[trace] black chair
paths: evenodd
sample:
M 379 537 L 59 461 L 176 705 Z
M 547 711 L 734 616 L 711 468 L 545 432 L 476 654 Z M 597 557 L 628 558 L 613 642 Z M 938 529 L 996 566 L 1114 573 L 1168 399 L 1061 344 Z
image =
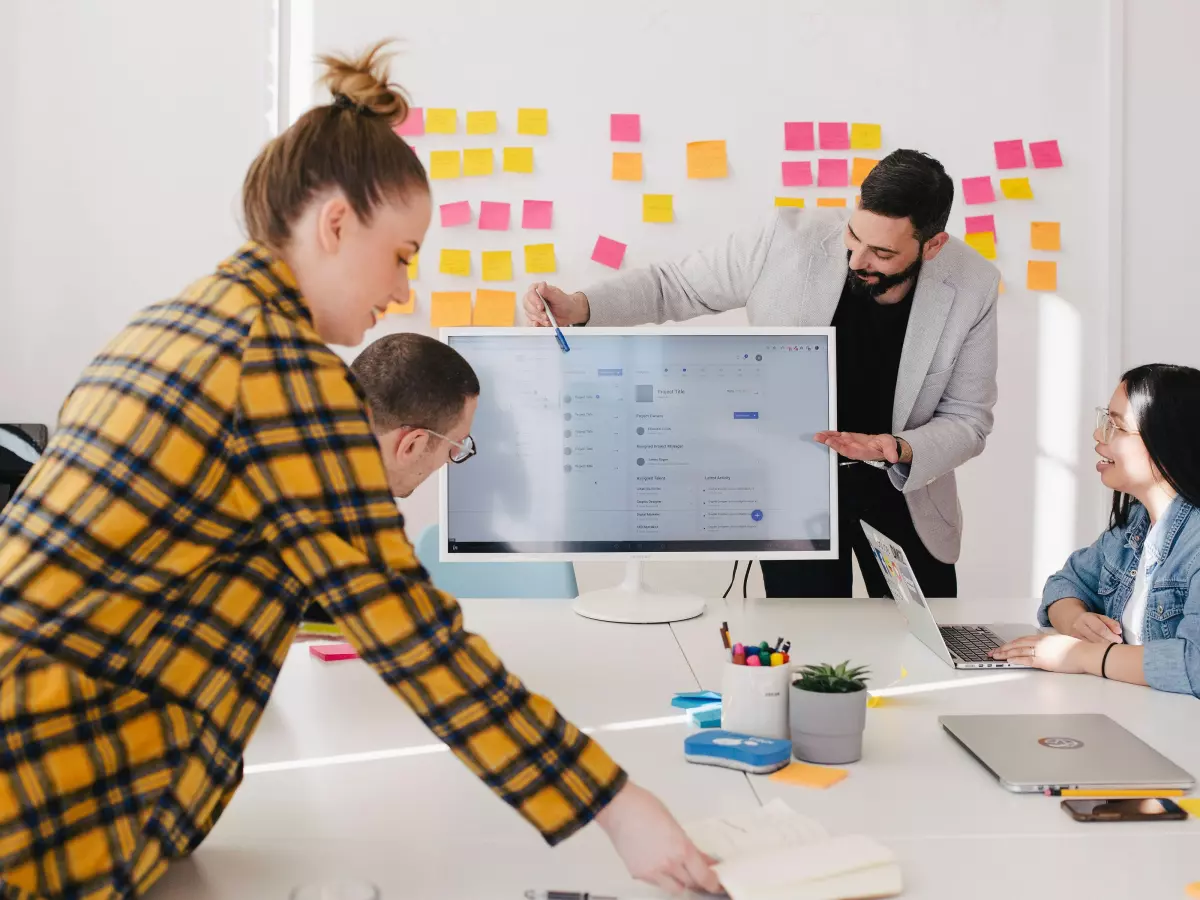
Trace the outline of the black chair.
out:
M 0 423 L 0 431 L 5 432 L 0 438 L 0 508 L 6 505 L 34 464 L 27 457 L 38 456 L 45 450 L 49 437 L 48 429 L 45 425 L 35 424 L 8 424 Z M 14 442 L 19 451 L 10 447 Z

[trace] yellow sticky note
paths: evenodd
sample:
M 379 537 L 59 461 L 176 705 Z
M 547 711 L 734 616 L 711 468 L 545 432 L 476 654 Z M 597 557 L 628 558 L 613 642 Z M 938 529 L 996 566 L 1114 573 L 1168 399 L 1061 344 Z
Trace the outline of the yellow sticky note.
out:
M 1006 287 L 1005 283 L 1003 279 L 1001 279 L 998 284 L 998 294 L 1002 295 L 1006 293 Z
M 516 293 L 512 291 L 506 291 L 479 289 L 476 294 L 476 300 L 474 309 L 473 324 L 479 326 L 495 326 L 508 327 L 514 325 L 516 306 Z
M 457 130 L 457 113 L 455 109 L 439 108 L 426 108 L 424 112 L 425 130 L 426 134 L 454 134 Z
M 513 274 L 512 255 L 511 251 L 482 251 L 482 280 L 487 281 L 513 281 Z
M 650 223 L 673 223 L 673 195 L 644 194 L 643 199 L 643 221 Z
M 1192 816 L 1196 816 L 1200 817 L 1200 798 L 1175 798 L 1176 803 Z
M 461 167 L 461 154 L 458 150 L 448 151 L 432 151 L 430 155 L 430 178 L 435 179 L 451 179 L 460 177 Z
M 1007 199 L 1030 200 L 1035 199 L 1028 177 L 1021 177 L 1019 178 L 1004 178 L 1000 179 L 1000 185 L 1002 193 Z
M 1031 246 L 1033 250 L 1050 251 L 1061 251 L 1061 235 L 1059 222 L 1031 222 Z
M 532 173 L 534 168 L 533 147 L 505 147 L 503 153 L 503 168 L 504 172 L 523 173 Z
M 1028 262 L 1027 281 L 1028 290 L 1050 292 L 1057 291 L 1057 263 L 1053 261 L 1040 261 L 1032 260 Z
M 780 197 L 776 196 L 774 205 L 777 207 L 791 207 L 802 208 L 806 205 L 804 198 L 788 197 Z
M 724 140 L 691 142 L 687 144 L 687 177 L 692 179 L 723 178 L 727 176 L 727 165 L 726 144 Z
M 854 150 L 867 149 L 879 149 L 881 145 L 881 126 L 877 124 L 852 123 L 850 135 L 850 149 Z
M 866 178 L 878 163 L 878 160 L 867 158 L 854 158 L 852 166 L 851 183 L 853 186 L 860 187 Z
M 535 274 L 552 274 L 556 272 L 556 258 L 553 244 L 537 244 L 535 245 L 526 245 L 524 249 L 526 273 Z
M 770 775 L 770 781 L 819 789 L 825 789 L 845 779 L 849 773 L 846 769 L 812 765 L 794 761 L 790 764 Z
M 491 134 L 497 132 L 497 116 L 495 111 L 469 111 L 466 115 L 466 130 L 469 135 Z
M 439 271 L 442 274 L 468 277 L 470 273 L 470 250 L 442 249 L 440 254 Z
M 873 695 L 870 695 L 867 700 L 867 704 L 868 708 L 877 708 L 883 706 L 887 703 L 887 698 Z
M 845 198 L 818 198 L 817 203 L 817 207 L 839 207 L 843 208 L 847 206 L 847 202 Z
M 417 280 L 419 271 L 419 254 L 414 254 L 411 258 L 407 266 L 407 272 L 409 280 Z
M 410 288 L 408 301 L 404 303 L 393 301 L 389 302 L 386 310 L 386 314 L 391 315 L 402 315 L 414 313 L 416 299 L 415 290 Z
M 482 176 L 491 175 L 494 170 L 494 151 L 490 148 L 476 148 L 463 150 L 463 168 L 465 176 Z
M 548 131 L 548 111 L 544 109 L 522 108 L 518 110 L 518 134 L 525 135 L 546 135 Z
M 641 181 L 643 177 L 643 165 L 642 152 L 614 152 L 612 156 L 612 180 Z
M 993 232 L 988 231 L 969 234 L 965 235 L 964 242 L 981 254 L 985 258 L 991 260 L 996 259 L 996 251 L 995 236 Z
M 431 311 L 430 316 L 430 323 L 432 327 L 452 327 L 467 326 L 471 324 L 472 309 L 471 304 L 471 294 L 468 290 L 461 292 L 432 292 L 430 296 Z

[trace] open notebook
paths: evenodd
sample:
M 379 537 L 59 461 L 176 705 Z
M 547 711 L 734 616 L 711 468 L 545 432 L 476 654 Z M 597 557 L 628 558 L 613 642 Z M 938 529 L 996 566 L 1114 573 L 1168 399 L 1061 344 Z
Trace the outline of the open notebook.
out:
M 831 837 L 819 823 L 796 812 L 778 798 L 765 806 L 746 814 L 702 820 L 685 829 L 699 848 L 720 861 L 715 869 L 731 900 L 861 900 L 896 896 L 903 890 L 902 874 L 894 852 L 866 836 Z

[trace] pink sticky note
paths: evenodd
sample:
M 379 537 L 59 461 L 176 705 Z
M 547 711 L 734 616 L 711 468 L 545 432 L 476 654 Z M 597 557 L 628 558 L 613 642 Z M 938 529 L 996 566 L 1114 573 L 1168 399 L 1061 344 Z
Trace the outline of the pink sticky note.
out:
M 599 236 L 595 245 L 591 259 L 601 264 L 614 269 L 619 269 L 627 248 L 626 244 L 605 237 Z
M 344 643 L 310 645 L 310 654 L 319 659 L 326 662 L 353 659 L 357 659 L 358 655 L 350 643 Z
M 836 150 L 845 150 L 850 149 L 849 127 L 846 122 L 821 122 L 819 126 L 819 143 L 821 149 Z
M 1059 167 L 1063 165 L 1057 140 L 1049 140 L 1040 142 L 1031 142 L 1029 146 L 1030 154 L 1035 168 L 1048 168 Z
M 966 178 L 962 180 L 964 203 L 969 204 L 991 203 L 995 201 L 995 195 L 990 176 L 981 176 L 983 177 Z
M 404 136 L 420 136 L 425 133 L 423 108 L 418 108 L 414 107 L 409 109 L 405 118 L 402 122 L 394 126 L 393 130 L 397 135 Z
M 471 223 L 472 214 L 469 201 L 461 201 L 440 205 L 440 211 L 441 227 L 453 227 Z
M 991 232 L 994 236 L 996 232 L 994 219 L 994 215 L 982 215 L 978 216 L 966 216 L 966 233 L 969 234 Z
M 632 142 L 639 142 L 641 138 L 640 129 L 640 114 L 612 114 L 610 118 L 610 137 L 611 141 Z
M 526 229 L 550 229 L 552 221 L 553 201 L 525 200 L 523 206 L 522 227 Z
M 510 204 L 506 203 L 483 201 L 480 206 L 479 229 L 484 230 L 508 230 L 510 219 Z
M 814 126 L 812 122 L 785 122 L 785 149 L 791 151 L 810 151 L 815 149 L 814 138 Z
M 997 168 L 1003 170 L 1008 169 L 1025 168 L 1027 164 L 1022 140 L 1011 140 L 1007 141 L 998 141 L 994 143 L 994 148 Z
M 824 187 L 844 187 L 849 185 L 848 161 L 844 159 L 820 159 L 818 166 L 818 185 Z
M 806 160 L 804 161 L 786 161 L 782 163 L 782 178 L 784 186 L 807 186 L 812 185 L 813 181 L 811 162 Z

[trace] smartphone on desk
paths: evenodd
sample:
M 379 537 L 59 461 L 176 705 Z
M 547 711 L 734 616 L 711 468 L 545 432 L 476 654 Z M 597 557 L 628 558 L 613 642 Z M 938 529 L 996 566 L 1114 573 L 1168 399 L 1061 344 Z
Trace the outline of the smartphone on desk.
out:
M 1182 820 L 1188 817 L 1188 813 L 1170 798 L 1127 798 L 1123 799 L 1070 799 L 1062 801 L 1061 807 L 1078 822 L 1111 821 L 1155 821 L 1159 820 L 1172 821 Z

